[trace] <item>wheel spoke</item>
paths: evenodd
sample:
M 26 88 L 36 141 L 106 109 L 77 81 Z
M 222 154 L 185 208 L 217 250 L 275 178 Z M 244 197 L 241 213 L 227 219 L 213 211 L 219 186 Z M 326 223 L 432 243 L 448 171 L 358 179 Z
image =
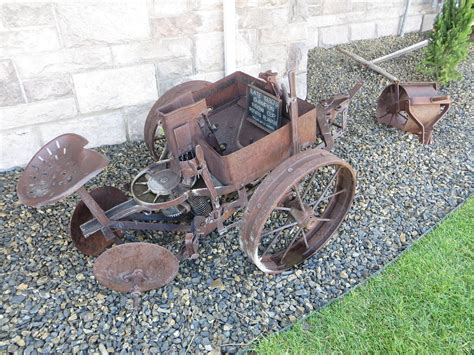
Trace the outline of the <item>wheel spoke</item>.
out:
M 293 226 L 297 225 L 297 222 L 295 222 L 283 226 L 276 229 L 262 234 L 261 237 L 262 238 L 266 236 L 283 230 L 289 228 L 293 227 Z
M 164 146 L 159 158 L 159 161 L 163 161 L 166 157 L 167 156 L 169 151 L 168 152 L 168 148 L 166 144 L 164 145 L 166 146 Z
M 334 174 L 331 178 L 327 185 L 323 191 L 320 197 L 315 204 L 315 205 L 313 208 L 313 210 L 315 210 L 323 199 L 331 186 L 333 182 L 337 176 L 341 168 L 338 168 Z
M 309 245 L 306 233 L 302 229 L 297 227 L 298 223 L 294 222 L 282 226 L 274 230 L 262 233 L 261 238 L 277 233 L 260 256 L 263 257 L 269 253 L 272 247 L 274 247 L 281 238 L 283 231 L 292 228 L 286 237 L 293 235 L 295 226 L 298 228 L 297 232 L 292 238 L 289 244 L 285 250 L 281 260 L 285 258 L 289 251 L 293 246 L 298 237 L 301 235 L 304 241 L 306 248 L 309 248 Z M 314 205 L 313 209 L 316 209 L 321 202 L 339 194 L 344 192 L 345 189 L 329 195 L 327 193 L 335 180 L 340 170 L 340 167 L 331 177 L 327 185 L 318 200 L 309 204 L 310 207 Z M 301 195 L 297 185 L 293 187 L 301 210 L 304 210 L 304 204 L 303 199 L 309 191 L 312 182 L 316 176 L 317 171 L 313 173 L 308 184 Z M 291 208 L 280 206 L 273 208 L 276 210 L 290 212 Z M 318 217 L 314 216 L 315 219 L 320 222 L 328 222 L 332 219 L 326 218 Z M 288 222 L 288 217 L 285 222 L 286 223 Z
M 300 233 L 296 233 L 292 240 L 291 241 L 280 260 L 281 262 L 284 259 L 291 248 L 296 240 L 299 234 Z M 300 228 L 300 232 L 302 232 L 303 233 L 303 237 L 305 237 L 304 233 Z
M 309 243 L 308 245 L 307 237 L 303 230 L 301 229 L 303 236 L 303 238 L 306 248 L 309 248 Z
M 277 235 L 275 237 L 269 244 L 265 249 L 261 257 L 263 257 L 267 254 L 270 249 L 276 242 L 279 238 L 282 232 L 283 231 L 279 231 Z
M 135 185 L 148 185 L 148 183 L 146 182 L 136 182 Z
M 309 206 L 317 205 L 318 204 L 324 200 L 326 200 L 333 197 L 345 192 L 347 190 L 345 189 L 341 189 L 343 190 L 339 190 L 339 191 L 329 195 L 320 197 L 319 199 L 310 203 Z
M 265 249 L 261 257 L 265 256 L 273 245 L 274 245 L 279 238 L 283 230 L 280 230 L 273 240 L 269 243 L 269 244 Z M 282 207 L 276 207 L 279 208 L 290 211 L 291 210 L 290 208 Z M 287 215 L 287 216 L 284 223 L 287 223 L 290 217 L 290 216 Z M 291 235 L 294 225 L 288 234 L 289 235 Z M 262 237 L 263 239 L 263 234 Z
M 302 197 L 303 200 L 304 198 L 309 191 L 310 187 L 312 182 L 316 176 L 317 172 L 318 174 L 318 169 L 316 169 L 312 175 L 305 190 L 304 191 L 301 197 Z
M 297 185 L 293 188 L 295 189 L 297 198 L 300 205 L 301 211 L 304 211 L 304 206 L 301 195 L 300 196 L 299 190 Z
M 152 191 L 149 189 L 148 189 L 142 193 L 136 196 L 138 197 L 142 196 Z

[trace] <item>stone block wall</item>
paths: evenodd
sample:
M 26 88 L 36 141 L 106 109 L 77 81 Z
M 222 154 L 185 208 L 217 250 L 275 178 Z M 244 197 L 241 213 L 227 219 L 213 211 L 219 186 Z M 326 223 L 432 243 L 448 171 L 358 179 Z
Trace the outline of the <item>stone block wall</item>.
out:
M 223 12 L 223 0 L 50 0 L 3 0 L 0 4 L 0 170 L 25 165 L 39 147 L 59 134 L 73 132 L 86 136 L 92 146 L 142 139 L 143 124 L 149 109 L 155 100 L 168 89 L 179 83 L 194 79 L 214 81 L 224 77 Z M 306 68 L 308 47 L 330 46 L 349 41 L 396 34 L 406 0 L 235 0 L 237 8 L 237 27 L 236 52 L 238 69 L 256 76 L 260 71 L 271 69 L 284 75 L 290 68 L 298 71 L 299 97 L 306 95 Z M 413 0 L 406 27 L 407 31 L 430 30 L 435 16 L 430 0 Z

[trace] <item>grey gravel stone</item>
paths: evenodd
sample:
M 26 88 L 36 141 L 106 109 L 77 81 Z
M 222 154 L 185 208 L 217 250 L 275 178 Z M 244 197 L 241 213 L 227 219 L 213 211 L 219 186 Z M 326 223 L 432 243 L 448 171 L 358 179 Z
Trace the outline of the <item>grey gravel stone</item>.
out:
M 412 135 L 374 123 L 375 100 L 388 82 L 383 77 L 364 68 L 334 50 L 316 49 L 309 52 L 309 100 L 315 102 L 334 93 L 347 90 L 361 78 L 366 83 L 351 105 L 348 132 L 337 141 L 334 153 L 352 164 L 358 175 L 358 186 L 353 206 L 332 241 L 318 254 L 293 270 L 279 275 L 265 275 L 253 266 L 240 250 L 237 230 L 222 236 L 213 234 L 200 242 L 200 260 L 181 262 L 179 274 L 171 284 L 143 295 L 139 312 L 132 314 L 130 297 L 106 289 L 94 280 L 92 270 L 94 258 L 84 256 L 75 250 L 68 235 L 69 218 L 79 198 L 71 196 L 53 205 L 35 209 L 19 204 L 15 189 L 20 170 L 0 174 L 0 289 L 0 352 L 18 352 L 33 348 L 39 352 L 129 353 L 150 352 L 174 353 L 215 351 L 238 352 L 242 346 L 226 344 L 247 344 L 254 338 L 283 328 L 314 309 L 318 309 L 366 279 L 396 257 L 451 210 L 473 193 L 472 145 L 474 92 L 472 82 L 473 53 L 461 68 L 467 79 L 442 88 L 441 92 L 451 95 L 454 105 L 435 130 L 433 146 L 422 146 Z M 105 184 L 122 188 L 144 167 L 152 162 L 143 143 L 128 143 L 123 145 L 98 148 L 112 160 L 106 170 L 87 184 L 88 190 Z M 356 42 L 345 47 L 370 59 L 420 41 L 419 35 L 407 35 L 403 38 L 389 37 L 377 40 Z M 383 67 L 404 80 L 428 80 L 414 70 L 420 58 L 420 51 L 383 63 Z M 126 241 L 147 241 L 179 247 L 183 237 L 146 232 L 126 232 Z
M 13 304 L 17 304 L 21 303 L 25 300 L 26 296 L 24 295 L 17 295 L 11 298 L 11 303 Z

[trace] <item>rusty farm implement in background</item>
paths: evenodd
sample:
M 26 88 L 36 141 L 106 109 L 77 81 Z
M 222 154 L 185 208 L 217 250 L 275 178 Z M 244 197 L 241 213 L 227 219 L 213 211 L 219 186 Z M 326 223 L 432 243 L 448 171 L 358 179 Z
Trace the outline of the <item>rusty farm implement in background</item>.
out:
M 435 125 L 446 113 L 449 109 L 451 102 L 449 96 L 439 96 L 436 83 L 430 82 L 402 82 L 396 77 L 376 64 L 380 62 L 395 58 L 428 45 L 428 39 L 420 42 L 403 49 L 369 61 L 356 54 L 350 52 L 342 48 L 338 47 L 338 51 L 350 57 L 363 65 L 394 82 L 386 87 L 378 98 L 377 105 L 376 118 L 378 122 L 412 133 L 418 136 L 421 143 L 430 145 L 433 141 L 432 136 L 433 129 Z
M 278 273 L 304 261 L 323 247 L 338 228 L 351 205 L 355 191 L 356 175 L 350 165 L 328 151 L 346 127 L 348 104 L 361 85 L 357 85 L 346 94 L 336 96 L 315 105 L 296 97 L 294 73 L 290 73 L 289 90 L 277 80 L 276 73 L 262 73 L 258 79 L 241 72 L 236 72 L 214 83 L 194 81 L 181 84 L 164 94 L 151 109 L 145 125 L 145 142 L 156 162 L 142 170 L 131 182 L 130 198 L 117 188 L 106 186 L 88 192 L 83 185 L 103 170 L 108 162 L 104 155 L 86 148 L 87 139 L 75 134 L 65 134 L 54 139 L 39 150 L 25 169 L 18 183 L 17 190 L 20 200 L 29 206 L 38 207 L 55 202 L 75 192 L 82 198 L 73 213 L 70 225 L 71 238 L 78 250 L 87 255 L 99 255 L 94 266 L 94 273 L 99 282 L 112 289 L 137 295 L 142 292 L 159 287 L 173 280 L 178 271 L 179 260 L 198 258 L 200 239 L 216 231 L 222 236 L 231 227 L 240 227 L 240 244 L 245 253 L 259 269 L 267 273 Z M 127 230 L 145 230 L 180 233 L 184 239 L 179 250 L 173 253 L 167 246 L 147 243 L 123 243 L 123 232 Z M 156 145 L 157 131 L 161 125 L 166 141 L 163 149 Z
M 412 82 L 403 83 L 395 82 L 384 89 L 377 102 L 377 106 L 376 117 L 378 122 L 412 133 L 418 136 L 421 143 L 428 144 L 432 144 L 432 134 L 434 126 L 447 112 L 451 104 L 449 96 L 437 96 L 437 84 L 433 82 L 422 82 L 418 83 Z

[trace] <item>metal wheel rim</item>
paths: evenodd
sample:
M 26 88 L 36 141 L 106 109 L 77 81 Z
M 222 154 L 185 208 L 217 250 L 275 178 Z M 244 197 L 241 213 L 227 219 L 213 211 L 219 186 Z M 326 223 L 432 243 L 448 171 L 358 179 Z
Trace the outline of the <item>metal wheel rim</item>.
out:
M 294 172 L 275 185 L 267 186 L 268 192 L 261 195 L 257 201 L 272 201 L 271 204 L 253 218 L 246 221 L 243 225 L 248 225 L 247 232 L 243 231 L 243 236 L 248 238 L 246 250 L 247 254 L 260 269 L 268 273 L 278 273 L 288 269 L 302 262 L 313 255 L 326 244 L 342 222 L 351 204 L 355 189 L 355 174 L 349 164 L 331 154 L 325 159 L 308 168 L 312 160 L 292 165 Z M 330 198 L 323 213 L 320 218 L 331 218 L 330 222 L 320 222 L 306 234 L 306 243 L 302 236 L 296 239 L 283 257 L 283 250 L 274 254 L 260 255 L 259 249 L 262 239 L 262 232 L 267 221 L 285 194 L 307 176 L 324 167 L 330 165 L 340 166 L 334 184 L 337 192 L 344 189 L 347 191 L 336 194 Z M 284 188 L 290 178 L 295 178 L 288 187 Z

